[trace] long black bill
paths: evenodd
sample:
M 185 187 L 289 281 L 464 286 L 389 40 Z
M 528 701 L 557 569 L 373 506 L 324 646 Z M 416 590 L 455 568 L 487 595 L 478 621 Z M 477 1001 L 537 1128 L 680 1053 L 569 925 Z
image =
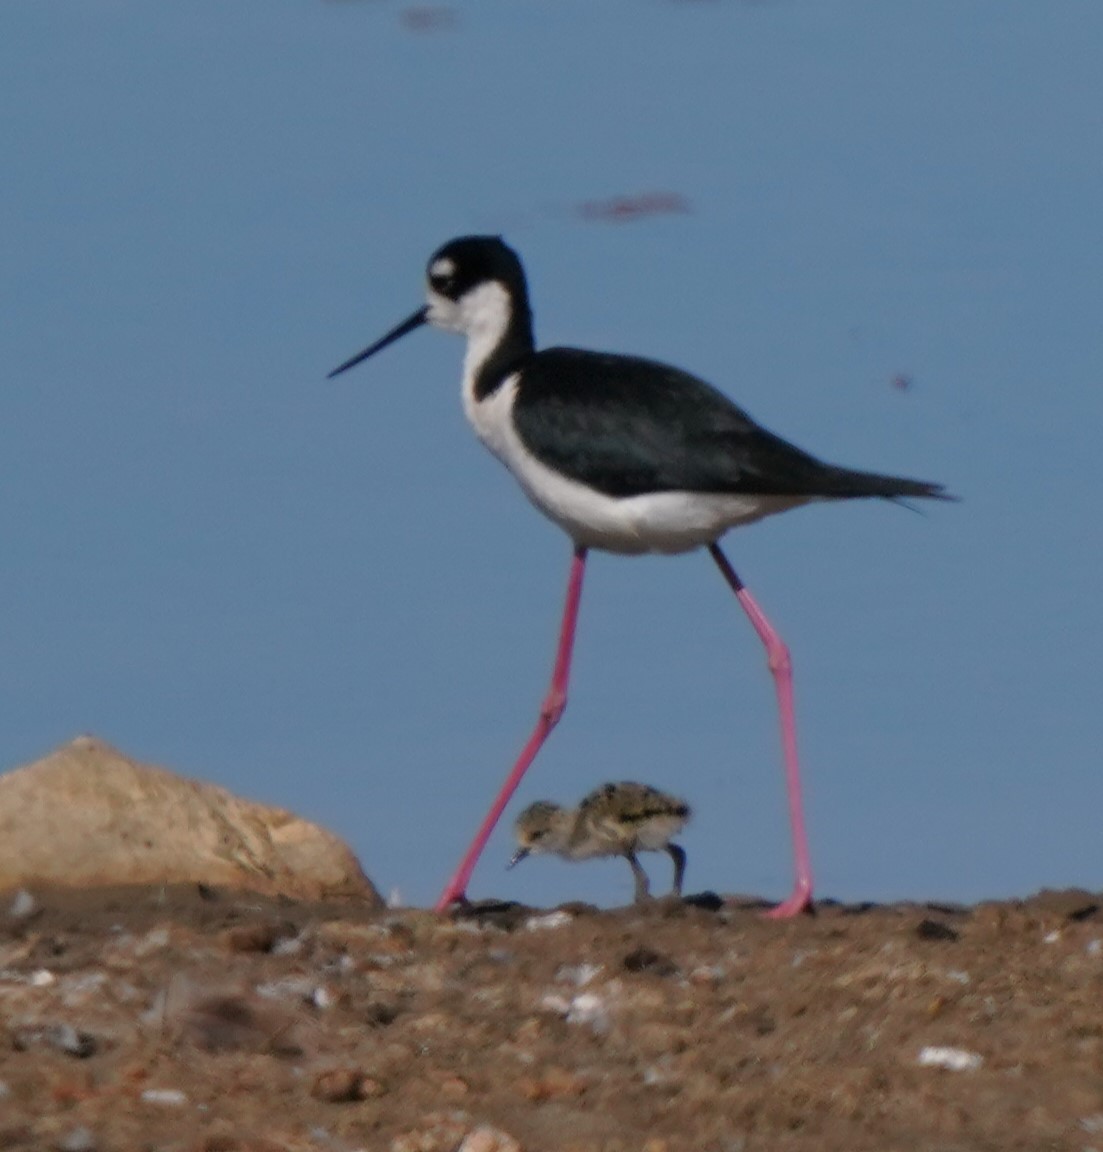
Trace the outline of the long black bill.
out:
M 425 305 L 380 339 L 336 368 L 327 375 L 327 379 L 331 379 L 353 367 L 420 326 L 427 322 L 428 309 Z
M 529 848 L 520 848 L 513 856 L 507 865 L 507 869 L 511 869 L 521 862 L 521 861 L 531 854 Z

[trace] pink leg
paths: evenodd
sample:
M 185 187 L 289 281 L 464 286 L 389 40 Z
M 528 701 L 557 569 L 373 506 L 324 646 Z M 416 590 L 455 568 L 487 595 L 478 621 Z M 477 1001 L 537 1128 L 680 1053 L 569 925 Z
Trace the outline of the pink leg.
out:
M 718 545 L 714 543 L 708 547 L 711 555 L 745 611 L 766 649 L 769 667 L 774 678 L 779 708 L 796 877 L 794 890 L 789 898 L 769 911 L 768 916 L 781 918 L 793 916 L 812 907 L 812 876 L 804 820 L 796 740 L 791 663 L 789 650 L 740 579 Z
M 572 562 L 555 663 L 550 688 L 541 708 L 536 726 L 455 873 L 449 881 L 436 904 L 436 911 L 445 911 L 452 903 L 464 900 L 467 884 L 479 858 L 502 812 L 548 736 L 561 717 L 566 706 L 572 653 L 587 552 L 586 548 L 576 547 Z

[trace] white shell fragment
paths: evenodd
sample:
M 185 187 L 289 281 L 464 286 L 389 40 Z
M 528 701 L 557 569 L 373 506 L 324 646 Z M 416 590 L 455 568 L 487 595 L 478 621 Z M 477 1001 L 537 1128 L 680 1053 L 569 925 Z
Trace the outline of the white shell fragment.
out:
M 7 913 L 12 919 L 21 919 L 29 917 L 39 910 L 37 902 L 31 893 L 25 889 L 21 889 L 16 893 Z
M 187 1096 L 183 1091 L 176 1089 L 149 1089 L 141 1092 L 141 1100 L 145 1103 L 173 1107 L 180 1107 L 187 1103 Z
M 530 917 L 525 923 L 525 928 L 530 931 L 560 928 L 572 922 L 574 918 L 570 913 L 560 910 L 546 914 Z
M 926 1046 L 919 1051 L 918 1060 L 920 1066 L 938 1067 L 953 1071 L 973 1071 L 981 1067 L 984 1058 L 977 1053 L 962 1049 L 942 1046 Z
M 610 1025 L 609 1011 L 604 998 L 594 993 L 583 993 L 573 998 L 566 1016 L 567 1023 L 589 1025 L 595 1032 L 602 1033 L 608 1030 Z

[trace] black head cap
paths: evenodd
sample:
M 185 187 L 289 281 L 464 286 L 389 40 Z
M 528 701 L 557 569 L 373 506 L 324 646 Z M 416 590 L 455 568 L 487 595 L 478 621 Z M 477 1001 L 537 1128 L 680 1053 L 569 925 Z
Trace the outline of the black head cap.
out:
M 516 303 L 527 303 L 525 274 L 519 256 L 498 236 L 467 236 L 450 240 L 434 253 L 427 264 L 427 279 L 432 290 L 454 301 L 479 284 L 496 281 L 504 285 Z

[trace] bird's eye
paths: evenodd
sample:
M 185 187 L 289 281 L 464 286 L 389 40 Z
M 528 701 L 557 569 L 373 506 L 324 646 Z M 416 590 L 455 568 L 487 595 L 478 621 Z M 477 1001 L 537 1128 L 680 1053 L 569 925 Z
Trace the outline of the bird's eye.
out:
M 428 269 L 428 279 L 430 287 L 435 291 L 444 295 L 451 295 L 454 290 L 456 267 L 455 262 L 447 257 L 441 257 L 434 261 Z

